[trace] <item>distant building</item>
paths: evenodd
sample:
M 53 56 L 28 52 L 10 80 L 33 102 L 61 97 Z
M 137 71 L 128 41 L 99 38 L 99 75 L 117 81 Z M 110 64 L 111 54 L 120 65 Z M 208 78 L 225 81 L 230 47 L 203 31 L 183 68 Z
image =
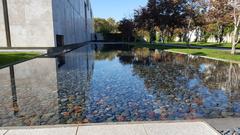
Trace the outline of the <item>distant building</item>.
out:
M 93 31 L 93 21 L 91 5 L 89 0 L 1 0 L 0 5 L 0 47 L 54 47 L 59 46 L 79 43 L 92 40 L 91 39 Z

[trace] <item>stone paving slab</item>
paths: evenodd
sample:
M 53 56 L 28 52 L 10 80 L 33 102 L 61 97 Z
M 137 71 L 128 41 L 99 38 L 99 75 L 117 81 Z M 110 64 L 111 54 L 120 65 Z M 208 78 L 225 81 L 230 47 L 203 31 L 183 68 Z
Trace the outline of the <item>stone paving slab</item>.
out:
M 236 128 L 240 128 L 240 118 L 223 118 L 219 119 L 207 119 L 203 121 L 205 121 L 210 125 L 216 129 L 222 131 L 220 130 L 232 129 Z
M 0 130 L 0 135 L 4 135 L 7 131 L 8 130 Z
M 36 128 L 30 129 L 32 128 L 24 129 L 16 129 L 10 130 L 4 135 L 75 135 L 78 127 L 77 126 L 75 127 L 69 127 L 53 128 Z
M 11 128 L 7 130 L 0 130 L 0 135 L 218 135 L 220 134 L 216 131 L 214 129 L 204 122 L 200 122 L 196 121 L 197 122 L 163 122 L 157 123 L 159 122 L 147 123 L 123 123 L 95 124 L 83 126 L 73 125 L 68 127 L 64 125 L 56 127 L 52 126 L 37 127 L 27 128 L 21 127 L 18 129 Z
M 174 123 L 147 123 L 139 124 L 109 125 L 89 126 L 83 127 L 79 127 L 77 135 L 219 135 L 219 133 L 207 124 L 203 122 L 178 122 Z
M 77 135 L 147 135 L 145 129 L 144 131 L 144 126 L 141 124 L 130 124 L 128 125 L 107 125 L 91 126 L 87 126 L 79 127 Z
M 210 126 L 203 122 L 183 122 L 179 123 L 169 123 L 151 124 L 144 124 L 145 129 L 147 133 L 147 135 L 219 135 L 219 133 L 212 128 Z

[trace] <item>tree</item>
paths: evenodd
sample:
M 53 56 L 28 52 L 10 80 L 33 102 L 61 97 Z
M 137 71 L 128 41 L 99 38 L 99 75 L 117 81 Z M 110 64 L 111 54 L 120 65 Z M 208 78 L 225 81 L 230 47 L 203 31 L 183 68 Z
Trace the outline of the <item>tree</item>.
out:
M 159 11 L 157 5 L 158 7 L 157 2 L 157 0 L 149 0 L 147 4 L 148 19 L 148 23 L 147 28 L 149 30 L 150 36 L 150 42 L 151 42 L 156 40 L 156 29 L 158 22 L 158 17 Z
M 116 21 L 114 19 L 110 18 L 106 19 L 100 18 L 94 18 L 94 24 L 95 32 L 100 33 L 106 34 L 109 33 L 114 33 L 118 31 L 117 26 L 118 28 Z
M 112 33 L 114 33 L 118 32 L 118 23 L 112 18 L 108 18 L 107 21 L 110 26 L 112 29 Z
M 236 52 L 236 47 L 239 41 L 239 33 L 240 17 L 240 0 L 230 0 L 229 3 L 233 9 L 233 14 L 232 12 L 233 20 L 234 28 L 232 38 L 232 49 L 231 54 L 233 54 L 233 56 Z
M 200 27 L 205 23 L 204 20 L 204 15 L 203 15 L 206 11 L 206 5 L 204 0 L 189 0 L 186 4 L 186 8 L 185 10 L 186 14 L 184 20 L 185 18 L 184 25 L 183 23 L 186 39 L 187 45 L 189 46 L 190 41 L 192 37 L 193 31 L 193 30 L 197 31 L 199 29 L 196 27 Z
M 156 30 L 159 30 L 161 33 L 161 37 L 164 42 L 164 38 L 167 37 L 168 41 L 170 38 L 168 37 L 172 37 L 174 33 L 174 29 L 177 28 L 182 25 L 185 14 L 185 5 L 187 2 L 187 0 L 149 0 L 147 6 L 135 11 L 135 21 L 137 25 L 135 25 L 139 28 L 143 29 L 148 30 L 151 36 L 151 39 L 154 40 L 156 35 Z
M 136 28 L 140 31 L 148 31 L 150 36 L 150 41 L 155 41 L 156 37 L 156 28 L 158 24 L 159 12 L 158 14 L 157 0 L 148 0 L 147 6 L 145 7 L 141 7 L 140 9 L 136 10 L 135 9 L 134 19 L 136 26 Z
M 119 28 L 119 30 L 122 34 L 125 39 L 127 39 L 127 41 L 131 41 L 132 37 L 133 39 L 134 29 L 135 27 L 134 22 L 133 20 L 124 18 L 124 19 L 119 22 L 118 30 Z
M 228 0 L 210 0 L 209 3 L 210 11 L 209 9 L 207 16 L 208 14 L 208 20 L 207 20 L 209 24 L 212 24 L 212 26 L 215 26 L 215 31 L 211 31 L 216 35 L 217 42 L 220 43 L 223 41 L 224 31 L 225 27 L 227 27 L 229 25 L 231 18 L 230 14 L 231 10 L 230 6 L 228 4 Z
M 180 36 L 182 41 L 186 41 L 188 45 L 193 33 L 198 33 L 196 37 L 195 41 L 203 41 L 207 41 L 208 38 L 213 35 L 216 39 L 218 43 L 223 42 L 223 36 L 228 33 L 232 33 L 232 54 L 234 54 L 236 46 L 239 40 L 240 11 L 240 0 L 148 0 L 147 6 L 143 7 L 135 11 L 134 17 L 134 21 L 138 30 L 148 31 L 152 40 L 153 40 L 156 32 L 160 33 L 161 38 L 164 43 L 165 40 L 170 41 L 176 36 L 176 31 Z M 235 21 L 229 21 L 233 19 Z

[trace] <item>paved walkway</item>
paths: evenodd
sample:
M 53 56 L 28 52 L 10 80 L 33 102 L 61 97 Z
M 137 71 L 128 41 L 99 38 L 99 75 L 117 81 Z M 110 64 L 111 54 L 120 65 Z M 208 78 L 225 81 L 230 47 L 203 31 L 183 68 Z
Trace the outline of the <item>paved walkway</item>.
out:
M 153 123 L 148 123 L 132 124 L 128 123 L 124 124 L 99 125 L 81 126 L 75 126 L 63 127 L 59 126 L 46 127 L 38 127 L 19 129 L 12 129 L 0 130 L 0 135 L 219 135 L 219 133 L 212 128 L 207 124 L 203 122 L 199 122 L 195 121 L 197 122 L 185 122 Z

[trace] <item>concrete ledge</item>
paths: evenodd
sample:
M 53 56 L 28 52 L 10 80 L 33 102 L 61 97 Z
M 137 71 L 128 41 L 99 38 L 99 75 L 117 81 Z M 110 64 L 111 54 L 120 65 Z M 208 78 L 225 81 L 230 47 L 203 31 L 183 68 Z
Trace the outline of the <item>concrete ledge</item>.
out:
M 114 123 L 105 125 L 103 124 L 98 124 L 90 126 L 71 125 L 54 126 L 44 126 L 44 128 L 39 127 L 12 129 L 14 128 L 0 130 L 0 135 L 219 135 L 219 133 L 207 124 L 204 122 L 198 121 L 194 121 L 192 122 L 150 122 L 146 122 L 137 124 L 137 123 L 133 124 L 129 123 Z

